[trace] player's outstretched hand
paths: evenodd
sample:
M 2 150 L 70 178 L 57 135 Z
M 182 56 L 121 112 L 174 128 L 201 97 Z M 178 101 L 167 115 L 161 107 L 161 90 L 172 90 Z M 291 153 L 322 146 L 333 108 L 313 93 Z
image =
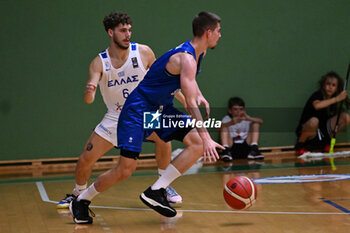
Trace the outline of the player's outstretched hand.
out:
M 207 161 L 212 162 L 216 162 L 219 158 L 219 156 L 216 149 L 217 148 L 224 150 L 226 149 L 221 145 L 217 143 L 211 139 L 206 142 L 203 142 L 204 155 L 203 155 L 205 163 Z

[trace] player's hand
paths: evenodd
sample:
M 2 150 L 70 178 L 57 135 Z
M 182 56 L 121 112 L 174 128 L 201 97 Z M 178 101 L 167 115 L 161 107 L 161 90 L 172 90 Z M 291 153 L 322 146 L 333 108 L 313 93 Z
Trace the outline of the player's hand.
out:
M 205 163 L 207 161 L 212 162 L 216 162 L 219 158 L 219 156 L 216 149 L 217 148 L 224 150 L 226 149 L 221 145 L 217 143 L 211 139 L 203 143 L 204 155 L 203 155 Z
M 336 98 L 336 102 L 339 102 L 345 99 L 346 99 L 347 95 L 347 91 L 345 90 L 343 90 L 339 95 L 334 98 Z
M 203 105 L 206 109 L 206 118 L 209 118 L 210 112 L 210 106 L 209 104 L 203 96 L 204 95 L 199 95 L 197 98 L 197 104 L 198 106 Z
M 96 84 L 92 83 L 87 83 L 85 92 L 94 92 L 96 90 L 97 86 Z

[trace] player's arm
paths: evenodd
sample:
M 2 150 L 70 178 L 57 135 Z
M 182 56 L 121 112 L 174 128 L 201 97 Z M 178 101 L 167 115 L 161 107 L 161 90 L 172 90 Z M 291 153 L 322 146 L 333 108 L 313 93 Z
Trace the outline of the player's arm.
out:
M 94 99 L 95 99 L 95 95 L 98 83 L 101 77 L 103 68 L 102 62 L 99 56 L 98 56 L 94 58 L 89 67 L 89 77 L 84 94 L 84 101 L 89 104 L 93 103 Z
M 313 101 L 313 107 L 316 109 L 314 110 L 319 110 L 327 107 L 333 104 L 343 101 L 347 96 L 347 91 L 343 90 L 339 95 L 329 99 L 323 100 L 317 100 Z
M 207 100 L 205 99 L 200 90 L 198 84 L 197 85 L 197 94 L 198 92 L 197 103 L 199 105 L 203 105 L 205 107 L 206 111 L 206 118 L 209 118 L 210 112 L 210 106 Z
M 141 59 L 146 70 L 148 70 L 154 62 L 156 60 L 155 55 L 151 48 L 149 46 L 141 44 L 139 44 L 139 48 Z
M 179 57 L 180 59 L 180 76 L 181 88 L 185 97 L 188 112 L 190 113 L 192 117 L 198 121 L 204 122 L 198 107 L 198 96 L 201 94 L 197 91 L 199 90 L 196 80 L 195 80 L 197 64 L 192 55 L 185 53 L 181 53 Z M 223 149 L 225 148 L 212 140 L 206 128 L 204 127 L 199 127 L 197 129 L 201 138 L 203 142 L 204 156 L 204 160 L 215 161 L 220 158 L 217 153 L 216 147 Z

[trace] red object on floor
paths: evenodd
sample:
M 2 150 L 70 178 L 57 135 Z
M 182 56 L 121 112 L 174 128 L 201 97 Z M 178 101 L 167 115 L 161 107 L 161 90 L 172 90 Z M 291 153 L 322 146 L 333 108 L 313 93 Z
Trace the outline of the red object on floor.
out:
M 310 152 L 310 151 L 304 148 L 302 148 L 296 151 L 298 156 L 299 156 L 305 153 Z

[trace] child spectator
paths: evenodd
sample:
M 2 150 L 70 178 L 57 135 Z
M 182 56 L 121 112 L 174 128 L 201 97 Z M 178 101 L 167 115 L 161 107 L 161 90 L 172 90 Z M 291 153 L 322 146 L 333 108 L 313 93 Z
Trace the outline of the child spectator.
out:
M 260 126 L 263 122 L 263 120 L 259 118 L 251 117 L 247 115 L 244 100 L 238 97 L 232 97 L 228 102 L 228 114 L 222 120 L 222 126 L 220 134 L 221 138 L 221 144 L 226 148 L 222 155 L 222 160 L 226 162 L 230 161 L 234 158 L 262 159 L 264 159 L 264 157 L 259 150 L 258 147 L 259 132 Z
M 346 104 L 345 105 L 347 109 L 349 106 L 349 101 L 346 90 L 343 90 L 344 82 L 337 73 L 331 71 L 324 75 L 319 81 L 319 90 L 313 93 L 306 103 L 303 110 L 299 123 L 296 130 L 297 138 L 297 142 L 294 148 L 299 156 L 314 149 L 323 149 L 324 152 L 329 152 L 329 145 L 336 122 L 337 114 L 337 103 L 345 100 Z M 344 129 L 350 122 L 350 115 L 346 112 L 341 112 L 338 124 L 338 132 Z

